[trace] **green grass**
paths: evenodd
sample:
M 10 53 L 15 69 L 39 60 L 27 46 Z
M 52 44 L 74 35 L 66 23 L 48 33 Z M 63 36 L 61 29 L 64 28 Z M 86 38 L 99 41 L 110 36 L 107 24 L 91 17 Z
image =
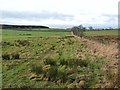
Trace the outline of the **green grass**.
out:
M 98 73 L 101 73 L 100 67 L 103 65 L 98 61 L 102 61 L 103 60 L 98 57 L 94 57 L 94 62 L 90 62 L 92 59 L 88 51 L 85 55 L 89 55 L 89 58 L 82 59 L 81 55 L 86 52 L 82 51 L 86 49 L 86 45 L 81 42 L 75 38 L 73 37 L 70 38 L 66 37 L 43 37 L 39 38 L 35 37 L 33 37 L 31 38 L 25 39 L 28 41 L 22 40 L 24 39 L 19 39 L 19 41 L 15 41 L 14 39 L 11 40 L 7 40 L 5 43 L 3 40 L 3 55 L 8 53 L 11 57 L 13 53 L 17 53 L 20 55 L 20 59 L 3 60 L 3 85 L 4 89 L 6 87 L 8 88 L 13 87 L 13 88 L 17 87 L 22 88 L 22 87 L 43 88 L 47 87 L 50 88 L 64 88 L 69 86 L 69 84 L 77 84 L 79 83 L 77 77 L 79 77 L 82 75 L 87 75 L 90 77 L 95 77 L 90 79 L 85 78 L 86 84 L 82 87 L 91 87 L 92 84 L 93 86 L 97 83 L 97 80 L 96 79 L 100 76 L 97 76 L 96 72 L 93 73 L 91 72 L 95 70 L 100 72 Z M 24 46 L 23 44 L 19 42 L 27 43 Z M 96 83 L 92 83 L 88 81 L 92 81 Z M 33 79 L 30 79 L 31 75 Z
M 118 30 L 104 30 L 100 31 L 85 31 L 85 35 L 90 36 L 98 36 L 111 35 L 118 35 Z
M 34 37 L 44 37 L 57 36 L 63 36 L 70 35 L 70 32 L 46 32 L 32 31 L 22 31 L 18 30 L 20 31 L 14 30 L 2 30 L 2 38 L 5 39 L 15 39 L 19 38 L 17 39 L 21 38 Z
M 52 30 L 50 31 L 55 30 L 64 30 L 66 29 L 58 28 L 48 28 L 50 29 L 42 28 L 35 28 L 31 30 Z
M 14 87 L 20 88 L 24 87 L 41 88 L 63 88 L 74 87 L 78 87 L 78 85 L 80 89 L 79 82 L 81 80 L 85 80 L 85 85 L 81 86 L 87 88 L 89 87 L 92 88 L 98 83 L 99 79 L 103 76 L 103 72 L 101 69 L 102 65 L 104 65 L 104 64 L 103 60 L 106 59 L 95 55 L 95 56 L 91 55 L 89 50 L 87 49 L 85 44 L 74 37 L 67 37 L 67 35 L 70 35 L 70 32 L 47 32 L 31 31 L 3 30 L 2 33 L 2 39 L 3 37 L 2 46 L 2 55 L 6 55 L 11 57 L 10 60 L 5 60 L 5 58 L 2 62 L 3 76 L 3 88 L 11 88 L 9 87 L 16 88 Z M 113 35 L 117 33 L 116 31 L 91 31 L 84 32 L 88 35 L 105 35 L 109 33 L 109 35 Z M 14 54 L 19 54 L 20 58 L 16 59 L 12 58 Z M 79 80 L 79 77 L 82 78 Z M 86 76 L 86 78 L 83 77 Z
M 59 36 L 63 36 L 70 35 L 70 32 L 46 32 L 32 31 L 22 31 L 18 30 L 20 31 L 14 30 L 2 30 L 2 36 L 3 40 L 12 39 L 24 39 L 30 37 L 44 37 Z M 101 31 L 85 31 L 85 35 L 88 36 L 97 36 L 112 35 L 118 35 L 118 30 L 105 30 Z M 51 30 L 58 30 L 55 28 L 53 29 L 49 29 Z M 44 29 L 47 30 L 48 30 L 48 29 Z

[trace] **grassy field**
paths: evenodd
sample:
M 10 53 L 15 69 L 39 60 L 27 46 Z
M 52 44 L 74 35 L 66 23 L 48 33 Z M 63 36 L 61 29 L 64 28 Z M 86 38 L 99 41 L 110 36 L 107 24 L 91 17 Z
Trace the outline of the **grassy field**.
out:
M 30 37 L 43 37 L 58 36 L 64 36 L 72 34 L 69 32 L 46 32 L 32 31 L 23 31 L 17 30 L 19 31 L 15 30 L 2 30 L 2 38 L 3 40 L 16 39 L 20 39 L 18 38 L 23 39 Z M 112 35 L 118 35 L 118 30 L 106 30 L 102 31 L 85 31 L 85 35 L 88 36 L 97 36 Z M 53 29 L 52 29 L 50 30 L 55 30 Z
M 90 36 L 98 36 L 111 35 L 118 35 L 118 30 L 103 30 L 101 31 L 87 31 L 86 30 L 85 35 Z
M 3 88 L 55 88 L 100 88 L 102 84 L 101 83 L 103 80 L 105 75 L 101 67 L 106 63 L 106 57 L 102 57 L 98 55 L 92 54 L 90 50 L 85 43 L 85 42 L 79 40 L 72 36 L 70 36 L 70 32 L 44 32 L 24 31 L 4 30 L 3 29 L 2 35 L 3 41 L 1 42 L 2 44 L 2 66 L 3 72 L 2 70 L 3 76 L 2 75 L 3 83 Z M 106 35 L 102 33 L 104 32 L 103 31 L 87 31 L 86 34 L 89 35 Z M 108 34 L 114 34 L 117 32 L 111 33 L 114 31 L 112 31 Z M 107 31 L 106 32 L 108 35 Z
M 30 38 L 26 40 L 22 40 L 12 41 L 3 42 L 3 69 L 3 87 L 17 87 L 21 88 L 24 87 L 45 88 L 70 88 L 79 87 L 77 88 L 86 87 L 94 87 L 97 82 L 98 84 L 97 80 L 98 78 L 102 78 L 103 74 L 103 73 L 100 68 L 103 64 L 103 59 L 99 57 L 92 57 L 86 47 L 82 42 L 80 42 L 73 37 L 70 38 L 66 37 L 61 37 L 37 38 L 33 37 L 35 38 Z M 96 71 L 93 74 L 92 71 Z M 91 60 L 93 61 L 91 63 L 90 59 Z M 87 50 L 86 52 L 83 50 Z M 84 55 L 86 56 L 81 56 Z
M 38 29 L 40 28 L 35 28 L 31 30 L 52 30 L 50 31 L 55 30 L 64 30 L 66 29 L 58 28 L 52 28 L 46 29 L 47 28 Z
M 29 37 L 44 37 L 57 36 L 63 36 L 70 35 L 70 32 L 46 32 L 32 31 L 22 31 L 18 30 L 20 31 L 14 30 L 2 30 L 2 36 L 3 40 L 6 39 L 15 39 L 24 38 L 22 39 Z

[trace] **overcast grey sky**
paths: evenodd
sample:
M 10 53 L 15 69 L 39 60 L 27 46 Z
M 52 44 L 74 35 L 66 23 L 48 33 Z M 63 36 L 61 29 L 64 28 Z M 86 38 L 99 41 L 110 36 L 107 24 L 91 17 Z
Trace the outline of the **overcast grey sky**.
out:
M 40 25 L 44 25 L 52 27 L 60 27 L 65 28 L 74 26 L 82 24 L 87 27 L 90 26 L 92 26 L 96 28 L 103 27 L 117 27 L 118 25 L 118 1 L 120 0 L 0 0 L 0 13 L 1 11 L 0 19 L 0 23 L 7 24 L 17 24 Z

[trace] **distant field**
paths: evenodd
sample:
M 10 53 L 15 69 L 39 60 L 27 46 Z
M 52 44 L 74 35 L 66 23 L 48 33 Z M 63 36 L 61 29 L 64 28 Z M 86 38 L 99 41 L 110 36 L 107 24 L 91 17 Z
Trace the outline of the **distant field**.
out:
M 19 38 L 23 39 L 29 37 L 43 37 L 58 36 L 63 36 L 70 35 L 70 32 L 46 32 L 32 31 L 22 31 L 18 30 L 20 31 L 16 30 L 2 30 L 2 38 L 5 39 L 19 39 Z M 88 36 L 97 36 L 112 35 L 118 35 L 118 30 L 105 30 L 101 31 L 85 31 L 85 35 Z M 57 30 L 57 29 L 49 29 L 50 30 Z M 45 29 L 45 30 L 49 30 L 47 29 Z M 41 30 L 43 30 L 42 28 Z M 60 30 L 59 28 L 58 31 L 59 30 Z
M 66 29 L 58 28 L 35 28 L 33 29 L 31 30 L 64 30 Z
M 101 31 L 87 31 L 84 33 L 88 36 L 97 36 L 110 35 L 118 35 L 118 30 L 105 30 Z
M 15 30 L 17 31 L 13 30 L 2 30 L 2 38 L 4 39 L 8 39 L 13 38 L 11 39 L 16 38 L 16 39 L 19 38 L 34 37 L 44 37 L 57 36 L 63 36 L 70 35 L 70 32 L 46 32 L 32 31 L 19 31 Z

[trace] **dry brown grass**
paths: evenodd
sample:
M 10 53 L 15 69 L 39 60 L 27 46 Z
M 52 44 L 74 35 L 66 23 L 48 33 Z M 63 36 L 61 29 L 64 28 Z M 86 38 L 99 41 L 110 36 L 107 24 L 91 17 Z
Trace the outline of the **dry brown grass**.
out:
M 118 88 L 119 86 L 118 73 L 119 75 L 118 69 L 119 61 L 118 63 L 119 55 L 118 43 L 112 43 L 108 45 L 103 44 L 95 41 L 83 38 L 78 38 L 80 37 L 74 36 L 85 44 L 87 45 L 87 47 L 90 51 L 93 57 L 97 55 L 98 56 L 106 58 L 106 62 L 104 66 L 105 67 L 100 67 L 104 70 L 105 74 L 104 80 L 101 84 L 101 88 Z

